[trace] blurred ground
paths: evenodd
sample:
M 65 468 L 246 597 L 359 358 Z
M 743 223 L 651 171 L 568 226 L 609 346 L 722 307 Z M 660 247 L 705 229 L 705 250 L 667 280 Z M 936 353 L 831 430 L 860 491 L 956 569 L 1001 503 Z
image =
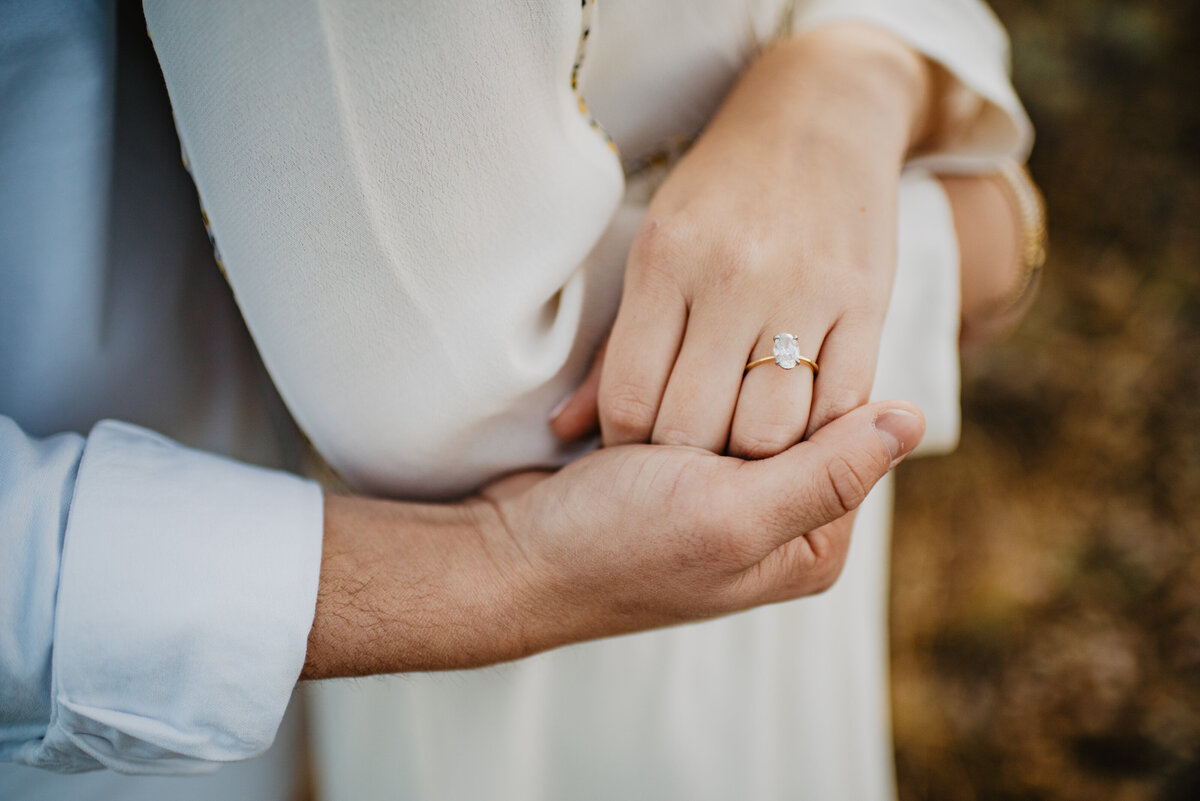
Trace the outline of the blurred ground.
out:
M 1041 296 L 1014 338 L 964 363 L 964 427 L 961 446 L 954 456 L 908 463 L 900 476 L 892 597 L 893 695 L 901 799 L 1200 800 L 1200 4 L 1194 0 L 994 0 L 1014 40 L 1015 79 L 1039 132 L 1031 167 L 1048 199 L 1052 248 Z

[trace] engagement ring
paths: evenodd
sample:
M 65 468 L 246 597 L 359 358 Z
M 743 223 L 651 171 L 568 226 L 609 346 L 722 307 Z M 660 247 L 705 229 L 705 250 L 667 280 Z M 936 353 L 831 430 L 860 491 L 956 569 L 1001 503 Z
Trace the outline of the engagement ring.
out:
M 801 363 L 807 366 L 812 370 L 814 379 L 819 371 L 818 364 L 812 359 L 800 355 L 798 340 L 793 334 L 781 333 L 774 336 L 773 355 L 757 359 L 749 362 L 744 369 L 748 371 L 757 366 L 773 361 L 782 368 L 789 370 Z

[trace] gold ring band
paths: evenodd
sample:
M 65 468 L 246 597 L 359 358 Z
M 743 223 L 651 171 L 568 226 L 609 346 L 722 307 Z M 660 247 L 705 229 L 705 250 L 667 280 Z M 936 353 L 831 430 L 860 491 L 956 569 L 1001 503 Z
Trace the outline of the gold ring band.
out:
M 768 356 L 748 362 L 743 372 L 747 372 L 755 367 L 776 361 L 775 356 Z M 796 357 L 797 363 L 806 365 L 811 368 L 814 378 L 819 374 L 819 366 L 815 361 L 802 356 Z
M 759 358 L 748 362 L 744 369 L 744 374 L 753 368 L 773 361 L 783 369 L 790 370 L 802 363 L 810 368 L 815 378 L 820 370 L 815 360 L 800 355 L 799 341 L 795 335 L 788 333 L 781 333 L 774 336 L 773 345 L 773 352 L 771 356 Z

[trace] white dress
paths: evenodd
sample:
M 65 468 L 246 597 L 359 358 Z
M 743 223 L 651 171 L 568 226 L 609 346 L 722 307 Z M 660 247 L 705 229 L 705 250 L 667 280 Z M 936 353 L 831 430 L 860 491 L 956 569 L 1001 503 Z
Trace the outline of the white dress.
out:
M 580 379 L 615 314 L 626 253 L 657 175 L 638 166 L 698 132 L 747 63 L 790 14 L 793 30 L 854 18 L 890 29 L 942 64 L 958 79 L 944 101 L 963 133 L 914 164 L 902 182 L 898 274 L 882 347 L 875 395 L 915 400 L 929 417 L 925 450 L 951 448 L 957 435 L 957 248 L 946 198 L 924 170 L 980 170 L 1029 147 L 1030 127 L 1008 83 L 1006 38 L 987 8 L 974 0 L 755 1 L 621 0 L 468 4 L 442 0 L 169 4 L 151 1 L 145 7 L 186 152 L 232 287 L 267 367 L 294 416 L 321 455 L 354 486 L 403 498 L 454 498 L 518 467 L 560 465 L 581 451 L 555 442 L 547 427 L 548 412 Z M 483 671 L 321 683 L 310 692 L 318 785 L 325 799 L 887 798 L 893 795 L 886 681 L 886 579 L 890 484 L 883 484 L 863 508 L 846 570 L 836 589 L 819 597 L 690 626 L 580 645 Z

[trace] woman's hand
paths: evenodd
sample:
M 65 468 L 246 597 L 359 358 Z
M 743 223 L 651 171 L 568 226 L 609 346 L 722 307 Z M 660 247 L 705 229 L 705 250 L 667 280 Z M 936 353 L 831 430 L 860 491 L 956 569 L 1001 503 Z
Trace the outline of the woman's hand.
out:
M 823 28 L 775 47 L 749 68 L 705 133 L 657 191 L 628 259 L 623 299 L 607 347 L 588 380 L 555 422 L 560 435 L 571 436 L 587 426 L 595 402 L 605 445 L 645 442 L 692 446 L 746 458 L 772 456 L 868 399 L 895 266 L 897 190 L 901 166 L 913 143 L 926 134 L 931 77 L 926 63 L 902 43 L 875 29 L 848 25 Z M 771 355 L 774 334 L 785 332 L 798 337 L 801 354 L 820 362 L 818 377 L 802 364 L 787 372 L 771 364 L 742 374 L 748 360 Z
M 456 505 L 413 504 L 331 496 L 326 501 L 326 535 L 316 610 L 304 678 L 474 667 L 517 658 L 564 644 L 716 616 L 819 592 L 833 584 L 845 560 L 853 511 L 876 482 L 920 441 L 925 421 L 911 404 L 888 402 L 861 408 L 829 424 L 810 439 L 770 459 L 746 462 L 693 448 L 634 445 L 594 451 L 554 474 L 524 472 L 486 488 L 481 498 Z

